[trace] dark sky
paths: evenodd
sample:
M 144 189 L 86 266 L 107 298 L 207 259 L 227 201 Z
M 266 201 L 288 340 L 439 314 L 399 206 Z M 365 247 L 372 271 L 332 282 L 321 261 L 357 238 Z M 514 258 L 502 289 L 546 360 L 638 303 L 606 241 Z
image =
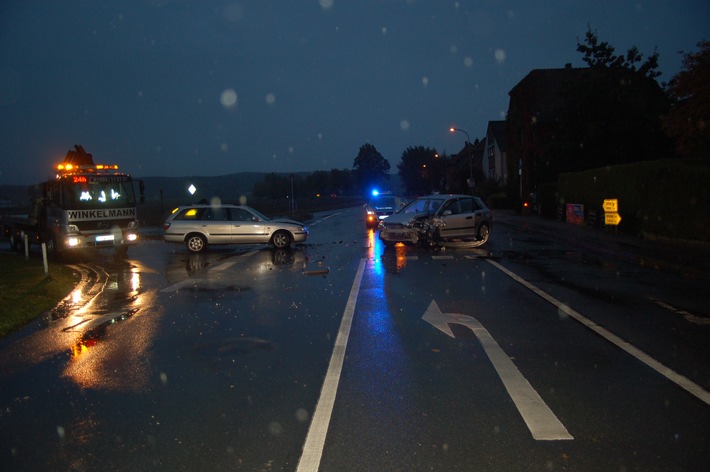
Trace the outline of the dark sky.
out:
M 307 171 L 351 168 L 360 146 L 371 142 L 390 163 L 393 172 L 407 146 L 426 146 L 451 155 L 463 146 L 465 135 L 447 131 L 452 126 L 465 129 L 472 138 L 484 136 L 488 121 L 504 119 L 508 104 L 508 91 L 533 69 L 585 65 L 575 47 L 590 26 L 620 54 L 635 45 L 646 58 L 658 48 L 662 81 L 668 81 L 681 67 L 680 51 L 696 51 L 699 40 L 710 39 L 710 2 L 677 0 L 504 1 L 500 0 L 256 0 L 245 1 L 183 0 L 100 1 L 96 0 L 4 0 L 0 2 L 0 184 L 31 184 L 51 176 L 51 167 L 75 144 L 82 144 L 100 163 L 118 163 L 122 170 L 140 176 L 222 175 L 242 171 L 274 172 Z

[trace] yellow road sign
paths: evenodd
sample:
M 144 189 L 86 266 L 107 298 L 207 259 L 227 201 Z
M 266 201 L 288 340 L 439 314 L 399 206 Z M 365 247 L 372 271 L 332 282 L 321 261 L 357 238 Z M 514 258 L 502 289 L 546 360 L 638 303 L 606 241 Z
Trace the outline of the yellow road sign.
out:
M 605 224 L 608 225 L 618 225 L 620 222 L 622 218 L 621 217 L 618 213 L 612 212 L 606 212 L 605 215 Z
M 618 212 L 618 199 L 604 199 L 603 204 L 603 210 L 606 212 L 610 213 L 614 213 Z

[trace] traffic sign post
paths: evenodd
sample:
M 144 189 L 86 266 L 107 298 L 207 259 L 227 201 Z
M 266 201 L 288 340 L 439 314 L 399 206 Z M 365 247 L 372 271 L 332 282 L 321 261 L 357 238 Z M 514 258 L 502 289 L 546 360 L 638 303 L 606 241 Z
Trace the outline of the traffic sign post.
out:
M 617 213 L 607 213 L 609 212 L 605 213 L 605 224 L 608 225 L 616 226 L 620 223 L 621 219 L 621 216 Z
M 603 209 L 605 213 L 605 225 L 610 226 L 617 226 L 622 219 L 618 212 L 618 199 L 604 199 L 603 204 Z
M 605 199 L 603 202 L 603 208 L 604 212 L 611 213 L 617 213 L 618 211 L 618 199 Z

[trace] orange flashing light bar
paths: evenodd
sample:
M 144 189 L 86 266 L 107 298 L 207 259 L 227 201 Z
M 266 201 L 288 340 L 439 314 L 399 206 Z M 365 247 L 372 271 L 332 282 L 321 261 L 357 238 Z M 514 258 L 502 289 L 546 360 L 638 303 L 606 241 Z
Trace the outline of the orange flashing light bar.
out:
M 58 164 L 56 168 L 58 172 L 65 172 L 69 173 L 76 172 L 92 172 L 101 171 L 118 170 L 118 165 L 116 164 L 108 165 L 104 164 L 90 165 L 74 165 L 70 163 L 65 164 Z

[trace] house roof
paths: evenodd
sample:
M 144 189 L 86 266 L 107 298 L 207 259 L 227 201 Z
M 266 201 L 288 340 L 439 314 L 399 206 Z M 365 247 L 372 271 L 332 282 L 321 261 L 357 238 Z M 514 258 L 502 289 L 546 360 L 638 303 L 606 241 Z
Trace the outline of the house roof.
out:
M 505 134 L 505 123 L 507 122 L 500 120 L 502 121 L 489 121 L 488 125 L 488 129 L 487 136 L 491 135 L 497 143 L 498 147 L 501 151 L 506 151 L 507 149 Z
M 528 108 L 536 114 L 538 120 L 545 121 L 552 121 L 558 116 L 558 110 L 564 106 L 564 98 L 560 93 L 565 83 L 580 80 L 592 74 L 595 69 L 566 67 L 557 69 L 535 69 L 530 72 L 517 84 L 510 90 L 509 94 L 512 103 L 516 99 L 526 102 Z

